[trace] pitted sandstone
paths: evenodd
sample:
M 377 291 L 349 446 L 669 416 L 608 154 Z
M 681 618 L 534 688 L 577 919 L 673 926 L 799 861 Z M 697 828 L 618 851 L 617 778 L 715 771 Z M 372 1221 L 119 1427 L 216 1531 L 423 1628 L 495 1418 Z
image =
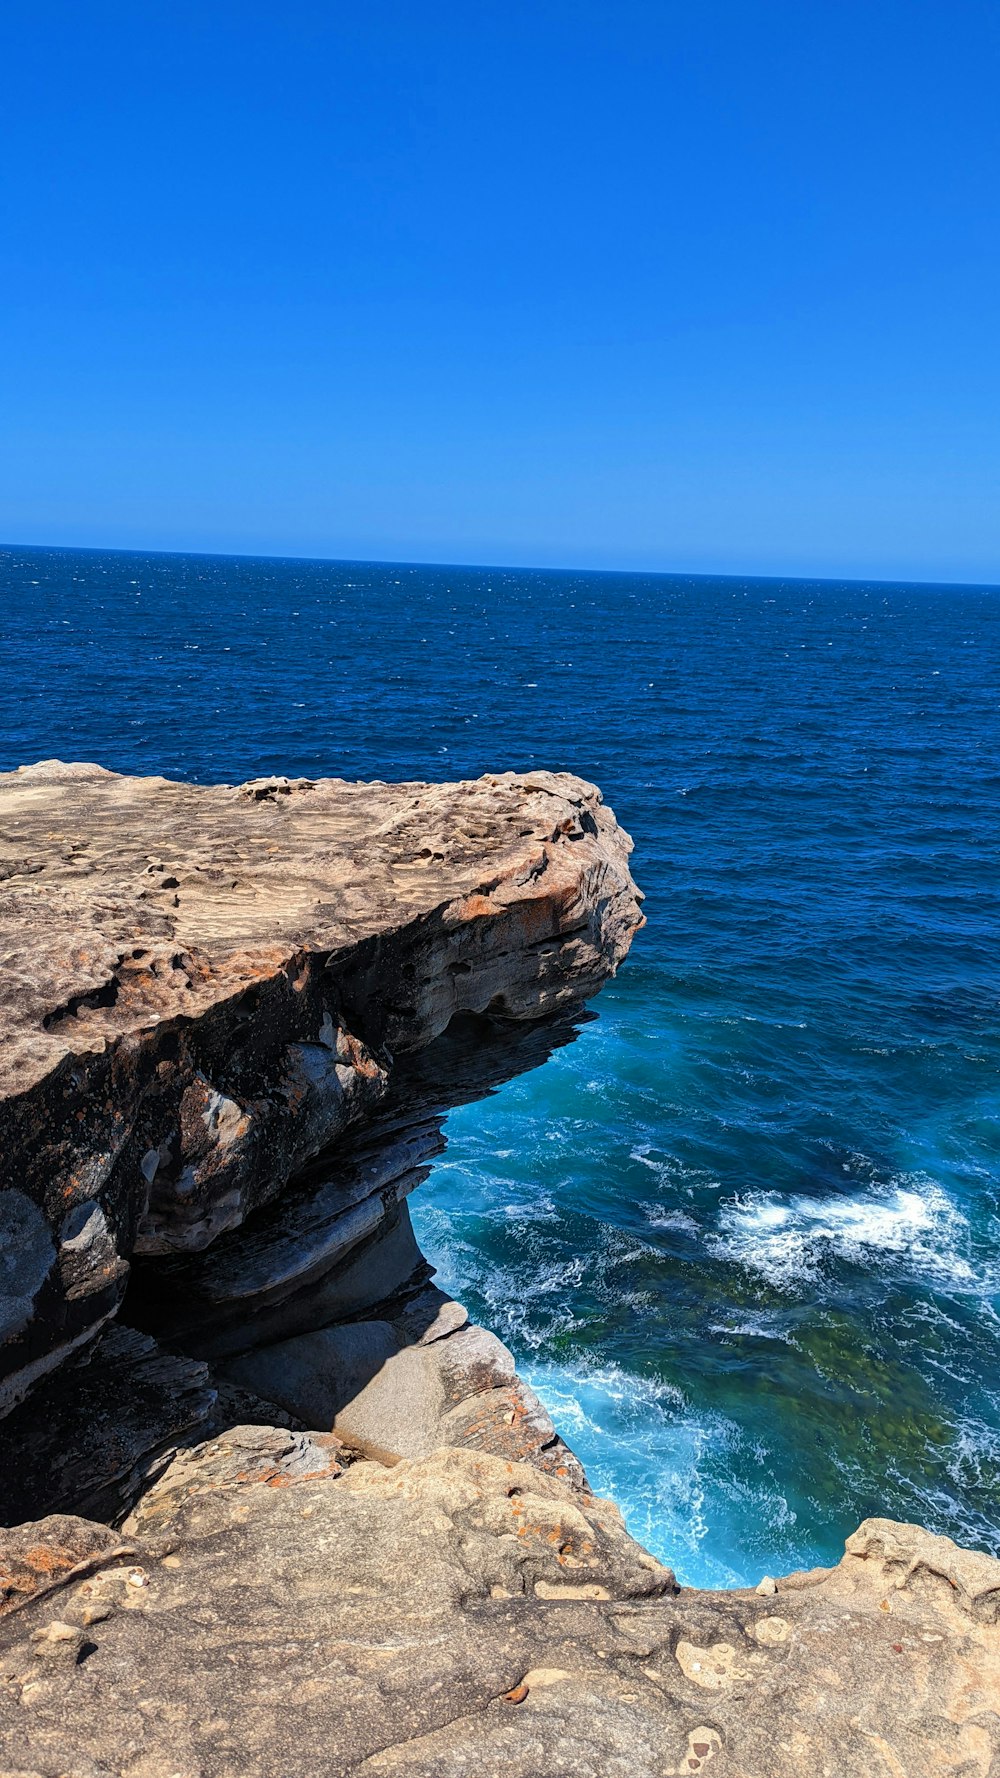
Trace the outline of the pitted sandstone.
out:
M 837 1568 L 779 1580 L 775 1595 L 689 1592 L 627 1536 L 615 1507 L 522 1463 L 461 1449 L 387 1467 L 367 1460 L 340 1467 L 327 1442 L 265 1428 L 241 1427 L 178 1457 L 129 1519 L 117 1553 L 77 1521 L 56 1521 L 50 1534 L 97 1559 L 0 1623 L 0 1748 L 9 1770 L 100 1777 L 366 1778 L 392 1773 L 417 1778 L 693 1778 L 995 1778 L 1000 1758 L 1000 1629 L 981 1605 L 1000 1585 L 1000 1562 L 963 1553 L 914 1527 L 868 1521 Z M 47 1635 L 60 1659 L 39 1660 Z

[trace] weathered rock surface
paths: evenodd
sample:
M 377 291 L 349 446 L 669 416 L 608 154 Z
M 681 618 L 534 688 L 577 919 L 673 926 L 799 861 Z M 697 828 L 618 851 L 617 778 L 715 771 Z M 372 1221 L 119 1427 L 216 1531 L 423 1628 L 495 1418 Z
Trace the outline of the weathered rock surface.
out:
M 374 1320 L 327 1326 L 268 1347 L 252 1350 L 219 1366 L 222 1377 L 264 1399 L 276 1401 L 302 1424 L 329 1428 L 349 1446 L 386 1463 L 426 1457 L 445 1447 L 462 1447 L 529 1462 L 585 1486 L 582 1468 L 558 1436 L 551 1418 L 532 1390 L 516 1374 L 512 1355 L 492 1333 L 469 1325 L 460 1306 L 433 1289 L 412 1301 L 397 1321 Z M 427 1319 L 422 1329 L 421 1302 Z
M 0 1531 L 0 1617 L 11 1613 L 31 1600 L 40 1598 L 72 1579 L 89 1573 L 121 1555 L 133 1553 L 132 1546 L 109 1527 L 69 1515 L 50 1515 L 41 1520 Z
M 445 1144 L 441 1125 L 448 1110 L 491 1093 L 498 1084 L 542 1063 L 553 1049 L 573 1040 L 580 1020 L 594 1015 L 575 1011 L 530 1024 L 458 1015 L 432 1044 L 397 1059 L 385 1101 L 373 1117 L 299 1172 L 276 1203 L 261 1207 L 239 1228 L 221 1235 L 206 1251 L 134 1260 L 125 1315 L 130 1321 L 200 1357 L 223 1359 L 347 1317 L 361 1315 L 416 1282 L 423 1262 L 412 1236 L 405 1200 L 422 1181 Z
M 412 1233 L 403 1194 L 426 1175 L 428 1158 L 443 1146 L 442 1108 L 480 1094 L 573 1037 L 574 1023 L 506 1028 L 459 1022 L 415 1058 L 402 1058 L 384 1111 L 315 1167 L 276 1205 L 266 1207 L 203 1253 L 138 1261 L 121 1317 L 50 1375 L 3 1421 L 7 1457 L 0 1464 L 0 1524 L 60 1511 L 120 1519 L 164 1465 L 184 1445 L 244 1420 L 338 1431 L 357 1448 L 390 1461 L 456 1445 L 500 1453 L 586 1485 L 580 1465 L 558 1437 L 542 1404 L 515 1375 L 512 1357 L 492 1335 L 469 1327 L 466 1310 L 432 1286 Z M 130 1324 L 153 1327 L 163 1346 Z
M 0 1470 L 0 1524 L 14 1525 L 42 1513 L 81 1514 L 118 1523 L 170 1461 L 211 1434 L 225 1436 L 242 1420 L 282 1426 L 343 1448 L 349 1458 L 364 1453 L 388 1463 L 456 1446 L 506 1455 L 586 1487 L 582 1467 L 560 1439 L 544 1406 L 516 1374 L 511 1354 L 492 1334 L 469 1325 L 465 1308 L 424 1281 L 417 1288 L 382 1305 L 385 1318 L 349 1321 L 322 1327 L 212 1367 L 164 1349 L 146 1335 L 117 1323 L 41 1385 L 3 1423 L 6 1436 Z
M 377 785 L 277 780 L 214 788 L 117 776 L 98 767 L 49 763 L 0 777 L 0 1007 L 5 1025 L 0 1067 L 0 1413 L 95 1334 L 119 1308 L 133 1256 L 199 1252 L 282 1192 L 291 1180 L 385 1100 L 395 1055 L 432 1042 L 458 1013 L 533 1020 L 582 1002 L 615 970 L 642 918 L 626 861 L 631 846 L 594 788 L 564 774 L 499 775 L 457 785 Z M 343 1225 L 317 1257 L 323 1267 L 346 1251 Z M 374 1213 L 371 1191 L 354 1204 L 360 1222 Z M 348 1201 L 322 1206 L 322 1218 L 352 1214 Z M 298 1259 L 295 1288 L 309 1282 Z
M 93 1778 L 326 1778 L 399 1773 L 411 1778 L 540 1778 L 674 1778 L 707 1771 L 723 1778 L 991 1778 L 1000 1766 L 1000 1564 L 908 1527 L 870 1520 L 852 1537 L 839 1567 L 778 1580 L 774 1594 L 678 1592 L 672 1576 L 625 1535 L 616 1509 L 528 1466 L 460 1449 L 386 1467 L 366 1459 L 343 1467 L 336 1446 L 297 1434 L 245 1426 L 174 1459 L 125 1526 L 126 1546 L 0 1622 L 0 1748 L 7 1771 Z

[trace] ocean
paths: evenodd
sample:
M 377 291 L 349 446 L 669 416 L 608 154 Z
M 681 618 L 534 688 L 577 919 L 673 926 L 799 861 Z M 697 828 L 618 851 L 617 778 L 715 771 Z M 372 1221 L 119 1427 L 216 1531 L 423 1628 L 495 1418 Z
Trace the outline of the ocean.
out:
M 1000 867 L 1000 589 L 480 569 L 11 548 L 0 550 L 0 769 L 51 756 L 210 783 L 267 774 L 434 779 L 544 766 L 596 780 L 632 837 L 648 924 L 576 1042 L 486 1101 L 451 1114 L 447 1150 L 412 1204 L 418 1234 L 443 1283 L 507 1343 L 599 1489 L 617 1499 L 633 1532 L 690 1584 L 732 1585 L 838 1558 L 844 1538 L 867 1514 L 914 1520 L 975 1546 L 1000 1552 Z

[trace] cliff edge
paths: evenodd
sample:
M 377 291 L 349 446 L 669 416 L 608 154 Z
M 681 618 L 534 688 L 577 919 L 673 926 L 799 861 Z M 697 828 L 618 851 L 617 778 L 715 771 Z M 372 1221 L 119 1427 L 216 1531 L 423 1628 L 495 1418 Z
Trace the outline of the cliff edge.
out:
M 691 1592 L 628 1535 L 615 1505 L 599 1499 L 504 1347 L 434 1285 L 410 1229 L 406 1201 L 444 1145 L 443 1116 L 572 1040 L 586 1001 L 617 968 L 642 920 L 627 840 L 595 788 L 563 774 L 498 775 L 459 785 L 360 785 L 275 779 L 208 789 L 51 762 L 0 778 L 0 998 L 5 1028 L 0 1081 L 0 1778 L 465 1778 L 691 1778 L 996 1778 L 1000 1770 L 1000 1563 L 912 1527 L 871 1519 L 849 1538 L 841 1564 L 730 1593 Z
M 853 1535 L 837 1568 L 787 1577 L 755 1591 L 688 1592 L 626 1535 L 614 1507 L 526 1464 L 462 1449 L 388 1467 L 366 1459 L 342 1466 L 322 1439 L 244 1426 L 178 1456 L 119 1532 L 66 1517 L 0 1536 L 0 1574 L 22 1585 L 21 1608 L 0 1619 L 0 1747 L 6 1771 L 53 1778 L 390 1778 L 693 1778 L 995 1778 L 1000 1758 L 1000 1563 L 913 1528 L 871 1519 Z M 28 1597 L 41 1549 L 49 1565 Z
M 387 1099 L 396 1057 L 431 1043 L 460 1015 L 485 1015 L 508 1026 L 582 1004 L 618 966 L 642 917 L 627 862 L 631 845 L 593 787 L 564 774 L 496 775 L 461 784 L 359 784 L 268 779 L 231 788 L 120 776 L 96 766 L 48 762 L 0 777 L 0 1018 L 0 1246 L 6 1257 L 0 1309 L 0 1413 L 10 1408 L 117 1313 L 136 1257 L 200 1253 L 272 1201 Z M 355 1215 L 354 1244 L 379 1220 L 372 1194 L 357 1183 L 353 1207 L 368 1199 L 368 1227 Z

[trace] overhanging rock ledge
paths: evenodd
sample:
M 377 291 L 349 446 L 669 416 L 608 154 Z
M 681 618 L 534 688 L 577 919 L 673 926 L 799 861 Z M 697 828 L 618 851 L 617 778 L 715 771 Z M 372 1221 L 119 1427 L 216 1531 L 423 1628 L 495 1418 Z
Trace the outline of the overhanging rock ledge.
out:
M 643 917 L 627 864 L 631 844 L 593 786 L 563 773 L 500 774 L 455 784 L 361 784 L 276 778 L 206 788 L 50 760 L 0 777 L 0 1011 L 5 1031 L 0 1063 L 0 1413 L 11 1409 L 40 1378 L 81 1348 L 119 1308 L 133 1257 L 197 1253 L 282 1193 L 291 1178 L 385 1100 L 396 1057 L 430 1043 L 461 1013 L 525 1022 L 581 1005 L 615 971 Z

